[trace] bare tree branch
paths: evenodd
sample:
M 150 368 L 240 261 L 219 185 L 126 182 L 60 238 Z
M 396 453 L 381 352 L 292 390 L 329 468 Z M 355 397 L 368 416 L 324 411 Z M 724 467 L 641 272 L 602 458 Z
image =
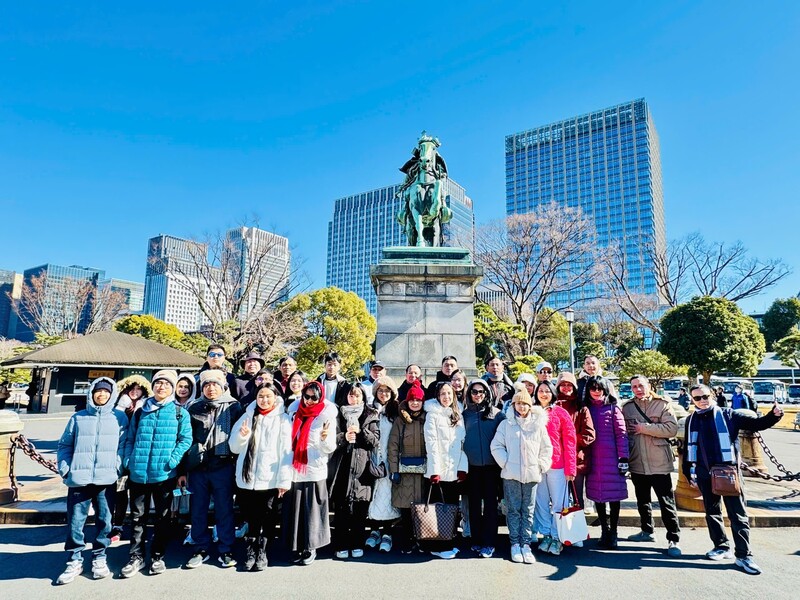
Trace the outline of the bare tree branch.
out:
M 512 321 L 525 328 L 526 338 L 523 342 L 522 353 L 531 354 L 544 321 L 550 316 L 540 313 L 556 295 L 581 289 L 594 281 L 598 269 L 594 258 L 596 245 L 593 226 L 579 211 L 557 207 L 544 207 L 535 213 L 510 216 L 503 220 L 491 222 L 478 229 L 475 245 L 475 262 L 484 267 L 488 287 L 499 291 L 509 300 Z M 555 307 L 558 311 L 578 301 Z

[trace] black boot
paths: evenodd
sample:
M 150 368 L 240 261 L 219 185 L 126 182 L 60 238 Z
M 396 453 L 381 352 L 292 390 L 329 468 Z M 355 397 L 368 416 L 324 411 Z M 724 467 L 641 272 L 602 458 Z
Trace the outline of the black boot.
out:
M 618 537 L 616 528 L 609 530 L 609 537 L 608 548 L 612 550 L 618 549 Z
M 259 537 L 257 545 L 257 556 L 255 564 L 255 570 L 260 571 L 264 570 L 268 566 L 267 551 L 266 553 L 268 538 L 266 537 Z
M 258 548 L 258 540 L 255 538 L 248 538 L 247 542 L 246 553 L 246 559 L 244 564 L 244 568 L 247 572 L 252 569 L 256 563 Z

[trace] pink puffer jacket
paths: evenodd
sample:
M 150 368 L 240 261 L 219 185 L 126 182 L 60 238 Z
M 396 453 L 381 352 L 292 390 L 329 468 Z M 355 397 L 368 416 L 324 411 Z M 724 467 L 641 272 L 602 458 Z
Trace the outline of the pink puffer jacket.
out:
M 546 409 L 548 416 L 547 429 L 553 448 L 552 469 L 563 469 L 566 476 L 576 476 L 577 446 L 576 433 L 573 421 L 568 412 L 560 406 L 551 405 Z

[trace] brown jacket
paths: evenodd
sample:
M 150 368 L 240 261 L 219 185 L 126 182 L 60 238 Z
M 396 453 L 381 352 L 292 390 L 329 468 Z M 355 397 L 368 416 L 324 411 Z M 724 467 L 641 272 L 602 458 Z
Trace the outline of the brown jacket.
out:
M 400 416 L 394 420 L 390 434 L 387 452 L 390 473 L 399 473 L 400 456 L 413 457 L 426 456 L 426 450 L 423 431 L 425 420 L 424 412 L 416 419 L 409 422 L 408 413 L 408 405 L 403 401 L 400 405 Z M 426 499 L 423 497 L 424 483 L 422 474 L 413 474 L 405 473 L 401 475 L 400 483 L 392 485 L 392 505 L 396 508 L 409 508 L 412 502 L 422 502 Z
M 670 408 L 668 401 L 652 394 L 651 397 L 643 400 L 632 399 L 621 408 L 628 428 L 629 448 L 629 464 L 631 473 L 648 475 L 655 474 L 670 474 L 674 469 L 674 456 L 668 440 L 676 435 L 678 427 L 676 419 Z M 632 426 L 639 422 L 644 425 L 646 433 L 636 434 L 632 432 Z M 637 410 L 637 406 L 643 411 L 651 423 Z

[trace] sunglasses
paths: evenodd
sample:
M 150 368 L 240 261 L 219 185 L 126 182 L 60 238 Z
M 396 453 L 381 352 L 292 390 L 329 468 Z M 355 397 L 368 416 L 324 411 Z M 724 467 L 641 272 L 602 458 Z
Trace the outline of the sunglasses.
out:
M 207 356 L 210 358 L 214 358 L 223 357 L 225 356 L 225 354 L 221 352 L 209 352 Z
M 711 395 L 705 394 L 701 395 L 692 395 L 692 399 L 695 401 L 704 401 L 709 399 Z
M 543 373 L 552 374 L 552 370 L 550 369 L 543 369 L 539 371 L 541 372 L 539 373 Z
M 318 399 L 316 396 L 312 395 L 303 395 L 303 398 L 307 400 L 317 401 Z
M 473 389 L 470 391 L 471 395 L 485 395 L 485 390 L 479 389 Z

